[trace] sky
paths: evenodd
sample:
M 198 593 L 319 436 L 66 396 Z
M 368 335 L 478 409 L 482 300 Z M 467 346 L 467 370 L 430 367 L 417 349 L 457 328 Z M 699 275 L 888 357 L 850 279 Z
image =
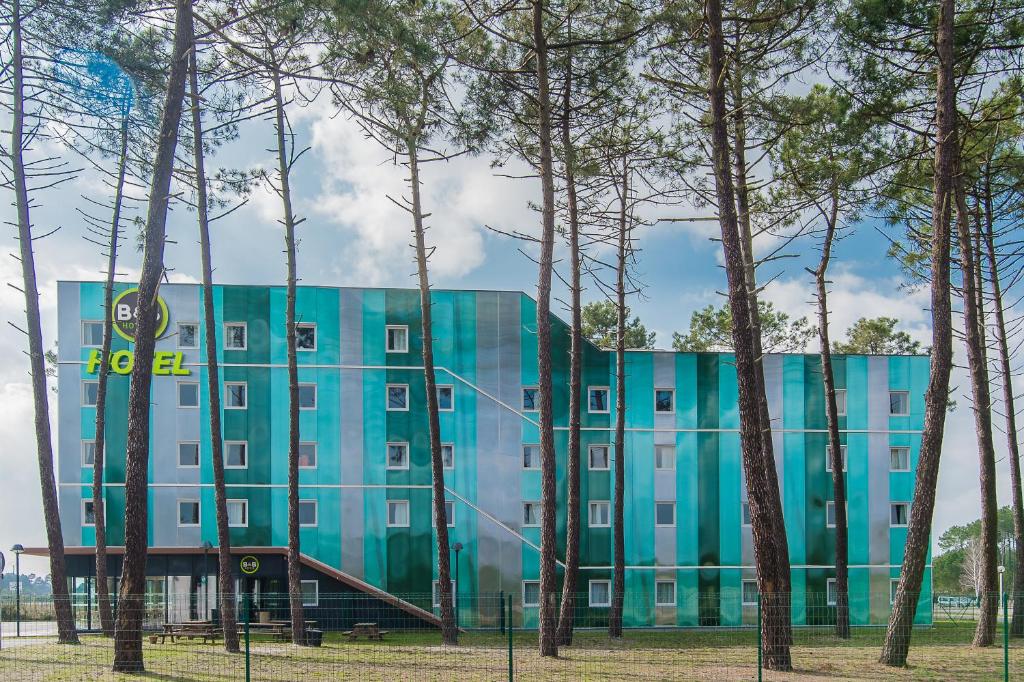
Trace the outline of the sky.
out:
M 414 287 L 415 281 L 409 217 L 390 200 L 408 194 L 402 168 L 353 123 L 322 102 L 292 113 L 298 144 L 310 148 L 298 163 L 293 180 L 295 211 L 304 221 L 299 228 L 298 269 L 301 285 Z M 537 266 L 519 251 L 530 247 L 488 229 L 537 233 L 539 217 L 529 202 L 539 202 L 539 182 L 499 176 L 521 169 L 495 169 L 486 155 L 430 164 L 422 171 L 424 208 L 430 211 L 428 241 L 437 247 L 431 261 L 431 281 L 436 288 L 498 289 L 536 292 Z M 7 446 L 0 450 L 0 546 L 12 566 L 11 545 L 45 546 L 25 337 L 16 327 L 24 326 L 24 298 L 19 289 L 21 274 L 10 194 L 4 194 L 0 215 L 8 229 L 0 235 L 0 280 L 9 285 L 0 288 L 0 343 L 0 430 Z M 637 274 L 645 289 L 628 303 L 656 337 L 656 347 L 670 348 L 672 332 L 687 329 L 691 312 L 710 304 L 721 305 L 726 284 L 715 222 L 661 222 L 639 231 Z M 886 257 L 887 241 L 878 223 L 869 220 L 838 245 L 832 270 L 831 327 L 835 337 L 864 315 L 898 317 L 901 327 L 926 346 L 930 341 L 927 292 L 905 289 L 898 267 Z M 105 260 L 97 246 L 85 240 L 84 222 L 78 211 L 90 207 L 82 195 L 97 197 L 107 193 L 101 175 L 92 170 L 36 197 L 33 218 L 36 234 L 59 230 L 36 243 L 36 262 L 46 348 L 56 345 L 56 280 L 102 279 Z M 249 202 L 213 227 L 212 245 L 216 282 L 224 284 L 285 284 L 285 267 L 279 198 L 263 188 L 255 192 Z M 979 517 L 978 466 L 966 372 L 958 367 L 953 374 L 954 395 L 960 406 L 947 417 L 932 538 L 951 526 Z M 793 243 L 787 252 L 795 257 L 781 261 L 763 273 L 774 277 L 762 296 L 793 316 L 813 315 L 812 280 L 803 267 L 816 258 L 816 243 L 807 238 Z M 178 203 L 169 216 L 165 261 L 172 281 L 197 281 L 200 275 L 195 214 Z M 240 168 L 274 167 L 272 129 L 258 120 L 242 127 L 240 140 L 227 145 L 206 165 Z M 134 248 L 134 226 L 118 268 L 119 281 L 136 281 L 141 258 Z M 1005 439 L 997 432 L 999 505 L 1010 504 Z M 566 289 L 556 283 L 554 310 L 565 319 Z M 48 572 L 45 560 L 24 557 L 24 571 Z M 664 212 L 678 217 L 702 215 L 686 204 Z M 58 150 L 43 143 L 32 152 L 38 157 Z M 586 301 L 602 298 L 592 284 L 583 294 Z M 51 401 L 51 423 L 57 428 L 55 401 Z M 566 258 L 557 265 L 564 272 Z

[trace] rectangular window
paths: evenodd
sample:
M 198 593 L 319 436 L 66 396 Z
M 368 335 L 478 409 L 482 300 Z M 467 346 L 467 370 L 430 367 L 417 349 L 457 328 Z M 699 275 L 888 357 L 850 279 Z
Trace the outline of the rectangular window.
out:
M 742 580 L 742 605 L 757 605 L 758 589 L 757 580 Z
M 827 578 L 826 590 L 827 606 L 835 606 L 837 603 L 837 599 L 836 578 Z
M 226 503 L 228 522 L 228 527 L 247 527 L 248 523 L 248 500 L 240 499 L 227 499 Z
M 389 527 L 409 527 L 409 500 L 387 500 L 387 521 L 386 525 Z
M 522 508 L 523 510 L 523 520 L 522 525 L 525 527 L 536 527 L 540 525 L 540 514 L 541 506 L 539 502 L 523 502 Z
M 318 580 L 300 580 L 300 587 L 302 603 L 302 607 L 314 607 L 318 606 Z
M 298 401 L 300 410 L 314 410 L 317 406 L 317 388 L 316 384 L 307 383 L 298 385 Z
M 655 468 L 658 470 L 675 470 L 675 460 L 676 450 L 674 445 L 655 445 Z
M 299 525 L 302 527 L 314 527 L 318 525 L 318 501 L 314 500 L 299 500 L 298 505 Z
M 200 525 L 200 502 L 197 500 L 178 500 L 177 504 L 178 508 L 178 527 L 196 527 Z
M 441 444 L 441 452 L 443 468 L 448 469 L 454 469 L 454 448 L 453 444 Z
M 386 352 L 391 353 L 404 353 L 408 352 L 408 326 L 402 325 L 388 325 L 386 328 Z
M 835 395 L 837 411 L 837 416 L 846 416 L 847 412 L 847 393 L 846 389 L 835 389 Z
M 454 502 L 450 500 L 445 500 L 444 506 L 446 525 L 450 528 L 455 526 L 454 515 Z M 433 507 L 432 505 L 430 514 L 432 527 L 436 527 L 436 520 L 434 517 Z
M 539 395 L 538 388 L 534 386 L 530 387 L 523 387 L 522 392 L 522 410 L 525 412 L 535 412 L 539 410 Z
M 81 405 L 89 407 L 96 407 L 98 400 L 98 381 L 83 381 L 82 386 Z
M 830 528 L 836 527 L 836 509 L 835 502 L 830 500 L 826 502 L 826 526 Z
M 675 413 L 674 404 L 675 390 L 667 388 L 655 388 L 655 412 L 661 414 Z
M 199 328 L 197 323 L 191 322 L 179 322 L 177 325 L 177 348 L 182 349 L 194 349 L 198 348 L 198 344 Z
M 387 443 L 387 469 L 401 469 L 399 470 L 409 469 L 409 464 L 408 443 Z
M 440 581 L 435 580 L 432 581 L 433 603 L 433 608 L 441 608 L 441 600 Z M 451 579 L 450 583 L 451 587 L 450 590 L 454 600 L 456 590 L 455 581 Z
M 898 589 L 899 582 L 899 578 L 890 578 L 890 605 L 894 604 L 896 600 L 896 596 Z
M 246 409 L 247 405 L 247 384 L 244 382 L 226 382 L 224 394 L 225 396 L 225 409 Z
M 522 605 L 525 607 L 538 607 L 540 603 L 540 585 L 539 581 L 523 581 L 523 586 Z
M 588 449 L 589 470 L 609 470 L 609 445 L 590 445 Z
M 890 447 L 890 471 L 905 472 L 910 470 L 910 451 L 909 447 Z
M 676 582 L 673 580 L 656 580 L 656 606 L 676 606 Z
M 317 442 L 300 442 L 299 447 L 299 468 L 313 469 L 317 467 Z
M 588 525 L 591 527 L 610 527 L 610 501 L 591 501 L 589 504 L 589 520 Z
M 437 385 L 436 388 L 437 393 L 438 411 L 454 411 L 454 389 L 452 385 Z
M 909 504 L 904 502 L 899 502 L 890 504 L 890 514 L 891 526 L 898 527 L 907 527 L 909 520 Z
M 95 462 L 95 455 L 96 449 L 94 440 L 83 440 L 81 453 L 82 455 L 82 466 L 85 467 L 93 466 Z
M 82 526 L 95 526 L 95 508 L 93 499 L 82 499 Z
M 825 469 L 828 473 L 832 471 L 832 459 L 831 446 L 826 445 L 825 454 Z M 840 453 L 842 464 L 842 469 L 845 473 L 848 469 L 847 456 L 847 445 L 840 445 Z
M 741 520 L 742 526 L 747 527 L 751 527 L 751 514 L 749 502 L 745 501 L 741 503 Z
M 525 444 L 523 447 L 523 469 L 540 469 L 540 446 L 535 444 Z
M 386 384 L 387 402 L 386 410 L 390 411 L 408 411 L 409 407 L 408 396 L 408 385 L 402 384 Z
M 296 336 L 296 351 L 315 351 L 317 347 L 316 323 L 297 323 L 295 328 Z
M 662 502 L 656 502 L 656 514 L 655 516 L 656 526 L 663 527 L 674 527 L 676 524 L 675 512 L 676 514 L 676 502 L 664 501 Z
M 199 392 L 200 390 L 198 382 L 192 382 L 180 381 L 177 383 L 178 403 L 178 408 L 199 408 Z
M 224 348 L 231 350 L 246 350 L 247 346 L 247 325 L 243 322 L 226 322 L 224 325 Z
M 224 467 L 227 469 L 246 469 L 248 464 L 247 451 L 247 441 L 225 441 L 224 446 Z
M 889 403 L 890 407 L 889 412 L 891 416 L 904 416 L 909 415 L 909 393 L 906 391 L 889 391 Z
M 588 412 L 603 414 L 609 413 L 609 387 L 588 387 Z
M 82 323 L 82 346 L 87 347 L 101 347 L 103 342 L 103 321 L 94 321 L 84 320 Z
M 589 606 L 594 607 L 609 607 L 611 604 L 611 588 L 610 581 L 606 580 L 591 580 L 589 583 Z
M 200 466 L 200 447 L 198 442 L 178 442 L 178 468 L 194 468 Z

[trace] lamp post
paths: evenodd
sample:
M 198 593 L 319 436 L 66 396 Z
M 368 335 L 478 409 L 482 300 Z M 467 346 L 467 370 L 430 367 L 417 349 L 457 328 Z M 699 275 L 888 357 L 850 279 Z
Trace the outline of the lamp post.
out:
M 24 547 L 20 544 L 16 544 L 12 546 L 11 550 L 15 555 L 16 583 L 16 636 L 20 637 L 20 554 L 24 552 Z
M 455 554 L 455 579 L 454 602 L 455 627 L 458 628 L 459 620 L 459 606 L 458 602 L 459 584 L 459 552 L 463 549 L 463 545 L 459 542 L 455 542 L 452 548 Z
M 999 596 L 1000 602 L 1002 601 L 1003 591 L 1003 582 L 1005 570 L 1005 566 L 1001 565 L 997 567 L 999 579 Z
M 213 547 L 211 543 L 207 539 L 200 548 L 203 550 L 203 590 L 204 620 L 209 619 L 208 598 L 208 553 Z

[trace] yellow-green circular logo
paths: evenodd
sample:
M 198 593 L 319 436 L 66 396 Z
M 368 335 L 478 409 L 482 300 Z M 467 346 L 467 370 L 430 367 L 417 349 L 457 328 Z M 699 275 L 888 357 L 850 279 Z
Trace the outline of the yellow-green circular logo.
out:
M 240 561 L 240 570 L 247 575 L 255 574 L 259 569 L 259 561 L 257 557 L 250 555 L 243 556 Z
M 138 295 L 138 288 L 134 287 L 123 292 L 117 296 L 113 302 L 111 313 L 113 326 L 115 330 L 121 337 L 130 342 L 136 342 Z M 169 314 L 166 304 L 162 298 L 157 295 L 157 316 L 155 338 L 160 338 L 167 328 L 169 321 Z

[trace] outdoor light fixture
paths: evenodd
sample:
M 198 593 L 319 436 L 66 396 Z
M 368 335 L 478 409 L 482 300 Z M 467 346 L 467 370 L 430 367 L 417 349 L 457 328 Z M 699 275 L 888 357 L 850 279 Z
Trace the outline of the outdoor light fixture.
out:
M 206 540 L 201 546 L 203 553 L 203 594 L 204 616 L 204 620 L 209 618 L 208 593 L 208 579 L 209 575 L 208 570 L 208 553 L 213 547 L 209 540 Z
M 452 547 L 455 553 L 455 585 L 454 604 L 455 626 L 458 629 L 459 614 L 458 603 L 459 581 L 459 553 L 463 548 L 462 543 L 456 542 Z
M 20 637 L 20 554 L 25 551 L 23 545 L 19 544 L 12 545 L 11 551 L 15 554 L 16 584 L 16 636 Z

